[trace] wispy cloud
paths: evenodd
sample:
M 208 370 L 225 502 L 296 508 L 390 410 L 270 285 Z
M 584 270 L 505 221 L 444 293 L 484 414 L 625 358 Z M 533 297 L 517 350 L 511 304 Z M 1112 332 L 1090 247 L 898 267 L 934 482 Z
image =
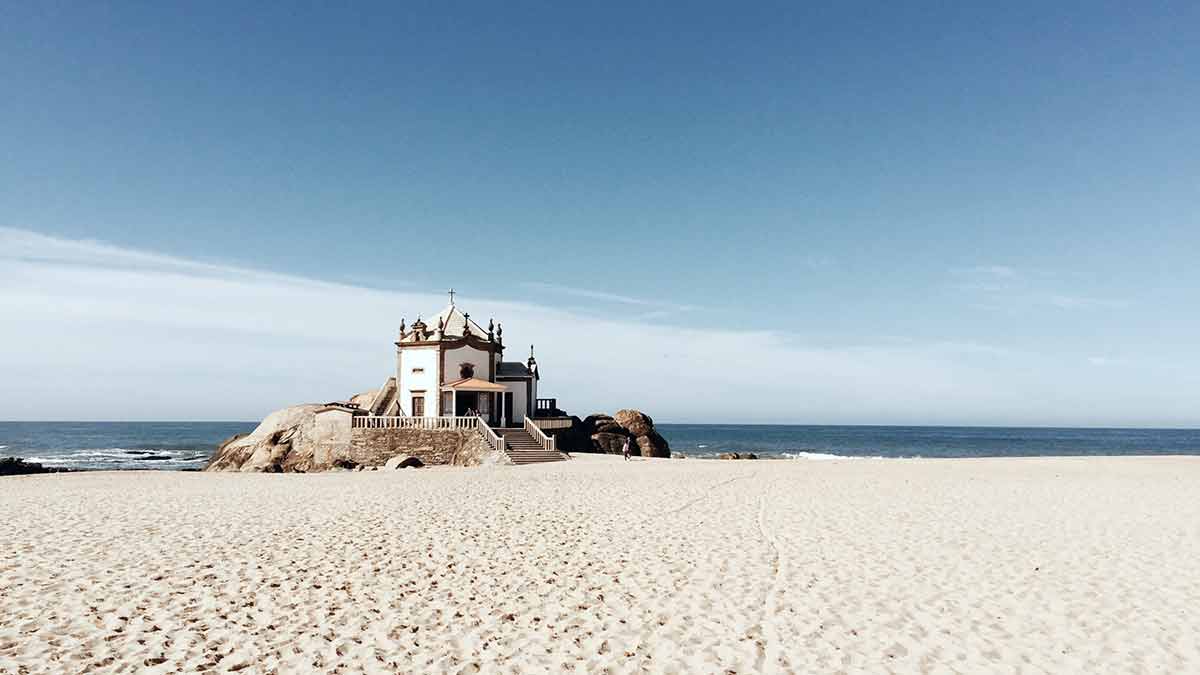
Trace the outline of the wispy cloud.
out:
M 1016 279 L 1021 275 L 1016 268 L 1005 265 L 981 265 L 977 266 L 951 269 L 952 273 L 962 276 L 978 278 L 1005 279 Z
M 1044 273 L 1035 273 L 1006 265 L 981 265 L 971 267 L 950 269 L 950 274 L 954 281 L 954 287 L 975 297 L 973 304 L 980 307 L 1013 310 L 1032 308 L 1052 308 L 1064 310 L 1122 309 L 1128 306 L 1128 301 L 1061 291 L 1062 282 L 1053 275 Z
M 380 385 L 394 367 L 392 341 L 400 320 L 444 305 L 443 294 L 369 289 L 137 251 L 96 242 L 60 239 L 20 230 L 0 228 L 0 416 L 11 419 L 255 419 L 274 408 L 299 402 L 332 400 Z M 1043 403 L 1029 392 L 1072 387 L 1076 373 L 1063 374 L 1061 361 L 969 341 L 867 340 L 858 344 L 816 344 L 794 333 L 734 328 L 672 326 L 644 317 L 661 310 L 649 299 L 614 294 L 611 303 L 643 311 L 600 316 L 562 309 L 556 302 L 466 298 L 473 316 L 502 319 L 509 348 L 518 353 L 534 342 L 542 368 L 541 390 L 579 413 L 639 406 L 664 421 L 782 421 L 827 423 L 1064 423 L 1071 418 L 1048 417 Z M 1075 388 L 1070 411 L 1125 410 L 1131 397 L 1128 387 L 1106 396 L 1086 382 Z M 1164 411 L 1180 402 L 1147 385 L 1132 399 Z
M 1120 300 L 1073 295 L 1069 295 L 1058 293 L 1047 294 L 1045 299 L 1048 304 L 1063 309 L 1120 309 L 1128 307 L 1129 302 Z
M 525 282 L 520 285 L 529 290 L 549 295 L 558 295 L 626 305 L 630 305 L 649 308 L 658 308 L 652 315 L 660 316 L 668 312 L 683 312 L 697 310 L 698 306 L 687 304 L 680 304 L 671 302 L 612 293 L 563 285 L 540 282 Z

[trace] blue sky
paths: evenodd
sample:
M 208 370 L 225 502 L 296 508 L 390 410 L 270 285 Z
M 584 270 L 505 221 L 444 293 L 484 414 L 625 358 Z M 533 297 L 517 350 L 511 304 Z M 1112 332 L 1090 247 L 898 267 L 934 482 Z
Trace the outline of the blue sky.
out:
M 1200 176 L 1200 8 L 1193 3 L 1012 3 L 993 5 L 616 4 L 581 9 L 556 3 L 356 5 L 354 9 L 229 4 L 79 6 L 25 3 L 0 9 L 0 228 L 1 352 L 0 418 L 247 419 L 293 401 L 335 398 L 379 384 L 398 317 L 437 311 L 441 289 L 454 285 L 467 303 L 516 313 L 508 328 L 547 345 L 546 384 L 578 412 L 635 404 L 674 421 L 1146 425 L 1194 426 L 1200 422 L 1200 359 L 1196 355 Z M 332 308 L 352 340 L 295 319 L 317 282 L 331 307 L 353 294 L 356 312 Z M 151 404 L 135 400 L 152 376 L 189 381 Z M 264 363 L 286 340 L 308 375 Z M 316 367 L 334 347 L 362 356 L 334 364 Z M 35 393 L 64 401 L 53 412 L 29 403 Z M 584 354 L 554 347 L 576 329 Z M 197 342 L 186 358 L 165 346 L 178 338 Z M 152 373 L 133 373 L 148 350 L 159 355 Z M 239 385 L 233 363 L 247 367 L 258 383 Z M 245 328 L 254 314 L 279 330 Z M 241 323 L 223 322 L 217 297 Z M 83 380 L 90 395 L 61 392 Z

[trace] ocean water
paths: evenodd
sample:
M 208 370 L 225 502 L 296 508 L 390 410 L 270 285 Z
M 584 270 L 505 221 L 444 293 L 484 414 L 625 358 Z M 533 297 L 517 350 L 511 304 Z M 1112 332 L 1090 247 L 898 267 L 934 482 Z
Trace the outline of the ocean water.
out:
M 249 433 L 257 426 L 257 422 L 0 422 L 0 457 L 19 457 L 51 467 L 82 469 L 135 469 L 176 470 L 201 468 L 219 443 L 236 434 Z
M 1200 430 L 964 427 L 823 426 L 793 425 L 699 425 L 661 424 L 657 427 L 674 450 L 695 458 L 714 457 L 723 452 L 753 452 L 764 458 L 811 460 L 862 457 L 905 458 L 942 458 L 1043 456 L 1200 454 Z M 117 422 L 0 422 L 0 457 L 15 456 L 55 467 L 86 469 L 197 469 L 202 467 L 218 444 L 232 435 L 252 431 L 256 422 L 135 423 Z
M 674 450 L 692 457 L 710 457 L 725 452 L 752 452 L 767 458 L 805 459 L 833 459 L 851 457 L 913 458 L 943 458 L 1122 455 L 1200 454 L 1200 430 L 983 427 L 761 425 L 687 425 L 661 424 L 656 426 Z

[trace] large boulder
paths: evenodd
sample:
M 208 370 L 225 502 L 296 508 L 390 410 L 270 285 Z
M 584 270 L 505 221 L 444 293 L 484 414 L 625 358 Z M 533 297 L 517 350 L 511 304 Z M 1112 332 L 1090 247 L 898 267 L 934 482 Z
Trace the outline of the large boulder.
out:
M 669 444 L 654 428 L 652 418 L 638 410 L 624 409 L 613 415 L 594 413 L 581 420 L 576 417 L 570 429 L 561 431 L 556 435 L 560 448 L 570 452 L 590 452 L 620 455 L 627 438 L 630 443 L 631 454 L 646 457 L 671 457 Z
M 284 472 L 300 473 L 345 470 L 355 470 L 364 465 L 370 468 L 382 461 L 373 450 L 364 450 L 363 444 L 357 444 L 348 419 L 356 410 L 342 402 L 322 405 L 308 404 L 289 407 L 269 414 L 252 433 L 229 438 L 217 448 L 204 470 L 277 473 Z M 450 430 L 446 433 L 458 435 L 461 445 L 447 463 L 462 466 L 475 466 L 510 462 L 506 455 L 493 450 L 475 434 Z M 388 454 L 428 456 L 434 454 L 424 440 L 421 445 L 410 447 L 402 445 L 389 449 Z
M 589 435 L 596 433 L 601 426 L 607 426 L 615 423 L 614 417 L 601 413 L 595 413 L 584 418 L 577 426 Z
M 636 437 L 636 443 L 642 457 L 658 457 L 665 458 L 671 456 L 669 445 L 665 439 L 656 431 L 650 429 L 649 433 L 642 435 Z
M 653 420 L 647 415 L 639 411 L 630 409 L 621 409 L 613 417 L 615 422 L 625 429 L 632 435 L 636 437 L 646 436 L 654 432 Z
M 628 435 L 628 431 L 614 420 L 607 420 L 597 425 L 594 430 L 593 434 L 603 433 Z
M 306 443 L 305 427 L 311 427 L 317 410 L 323 406 L 315 404 L 303 404 L 282 409 L 269 414 L 250 434 L 234 436 L 220 445 L 204 469 L 208 471 L 270 472 L 319 470 L 332 467 L 313 467 L 314 451 L 312 444 Z
M 598 452 L 606 454 L 622 454 L 625 441 L 628 439 L 627 434 L 619 433 L 600 432 L 592 435 L 591 438 L 594 445 L 594 452 Z M 633 449 L 631 446 L 631 454 Z
M 575 452 L 590 453 L 596 451 L 592 439 L 592 433 L 578 417 L 572 417 L 572 426 L 554 431 L 557 447 L 561 451 L 569 453 Z

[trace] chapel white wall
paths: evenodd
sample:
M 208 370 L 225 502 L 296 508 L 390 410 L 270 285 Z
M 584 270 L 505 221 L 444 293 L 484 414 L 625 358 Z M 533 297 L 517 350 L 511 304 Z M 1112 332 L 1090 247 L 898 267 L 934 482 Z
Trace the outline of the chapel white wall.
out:
M 399 350 L 397 362 L 397 378 L 401 415 L 412 416 L 411 401 L 414 392 L 423 392 L 425 397 L 425 417 L 437 416 L 438 401 L 440 393 L 440 385 L 438 377 L 439 351 L 437 347 L 407 347 Z M 423 369 L 423 372 L 413 372 L 414 369 Z
M 489 352 L 467 345 L 445 351 L 445 381 L 450 382 L 461 378 L 460 371 L 461 364 L 472 363 L 474 367 L 474 377 L 485 380 L 489 380 Z
M 513 420 L 508 420 L 509 424 L 519 425 L 523 420 L 526 415 L 530 414 L 527 408 L 529 400 L 527 396 L 525 380 L 497 382 L 505 387 L 507 391 L 512 392 L 513 396 Z

